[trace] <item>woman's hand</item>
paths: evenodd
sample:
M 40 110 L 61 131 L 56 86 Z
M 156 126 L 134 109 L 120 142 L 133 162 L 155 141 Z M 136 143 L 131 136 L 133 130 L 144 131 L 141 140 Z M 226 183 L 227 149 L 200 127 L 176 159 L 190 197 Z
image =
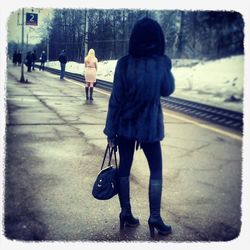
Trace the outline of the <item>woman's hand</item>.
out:
M 113 148 L 117 146 L 116 141 L 116 139 L 114 138 L 107 138 L 108 144 L 110 148 Z

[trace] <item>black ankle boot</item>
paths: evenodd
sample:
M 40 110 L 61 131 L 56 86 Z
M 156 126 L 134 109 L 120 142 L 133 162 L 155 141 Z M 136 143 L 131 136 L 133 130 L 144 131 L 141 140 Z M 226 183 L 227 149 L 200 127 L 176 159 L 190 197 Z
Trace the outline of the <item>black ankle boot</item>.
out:
M 155 230 L 153 229 L 156 229 L 157 230 L 159 234 L 163 235 L 167 235 L 172 233 L 172 228 L 171 226 L 164 223 L 161 217 L 157 218 L 159 219 L 153 218 L 150 217 L 148 221 L 150 232 L 151 237 L 154 238 L 155 234 Z
M 137 218 L 133 217 L 132 213 L 125 210 L 122 210 L 119 216 L 120 220 L 120 228 L 121 230 L 125 228 L 124 227 L 125 225 L 129 227 L 135 227 L 139 225 L 139 220 Z
M 131 227 L 135 227 L 139 225 L 139 220 L 132 215 L 130 201 L 130 194 L 129 181 L 129 177 L 119 177 L 118 179 L 119 191 L 118 193 L 120 202 L 121 210 L 121 212 L 119 216 L 120 220 L 120 229 L 123 229 L 125 225 Z
M 172 233 L 172 229 L 171 226 L 164 223 L 160 215 L 161 200 L 162 186 L 162 180 L 160 179 L 150 179 L 149 188 L 149 195 L 150 215 L 148 221 L 150 232 L 151 237 L 154 237 L 155 229 L 157 230 L 159 234 L 166 235 Z
M 89 88 L 87 87 L 85 87 L 86 99 L 87 100 L 89 100 L 88 94 L 89 90 L 88 92 Z

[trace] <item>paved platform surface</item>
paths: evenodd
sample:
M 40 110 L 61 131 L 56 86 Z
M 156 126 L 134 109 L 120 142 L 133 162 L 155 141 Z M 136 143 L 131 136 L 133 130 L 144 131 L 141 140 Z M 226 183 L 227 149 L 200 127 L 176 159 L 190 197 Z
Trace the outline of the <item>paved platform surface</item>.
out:
M 36 70 L 29 74 L 25 72 L 25 78 L 29 79 L 29 84 L 20 84 L 20 68 L 9 65 L 7 71 L 6 96 L 8 107 L 6 133 L 5 196 L 5 228 L 7 237 L 21 241 L 106 241 L 151 241 L 147 221 L 149 213 L 148 202 L 148 191 L 149 169 L 142 150 L 136 151 L 131 178 L 131 200 L 133 212 L 140 220 L 140 226 L 134 229 L 128 228 L 120 233 L 118 217 L 120 211 L 118 197 L 105 201 L 99 201 L 93 198 L 91 193 L 93 184 L 100 167 L 107 139 L 103 133 L 109 95 L 95 89 L 93 103 L 86 102 L 83 93 L 83 87 L 70 80 L 60 80 L 58 76 Z M 168 236 L 157 236 L 155 241 L 171 242 L 210 241 L 226 241 L 234 239 L 239 235 L 241 227 L 241 204 L 242 140 L 229 131 L 225 134 L 219 132 L 209 124 L 201 125 L 199 122 L 166 110 L 164 113 L 166 136 L 162 142 L 164 182 L 161 213 L 164 220 L 173 226 L 173 233 Z

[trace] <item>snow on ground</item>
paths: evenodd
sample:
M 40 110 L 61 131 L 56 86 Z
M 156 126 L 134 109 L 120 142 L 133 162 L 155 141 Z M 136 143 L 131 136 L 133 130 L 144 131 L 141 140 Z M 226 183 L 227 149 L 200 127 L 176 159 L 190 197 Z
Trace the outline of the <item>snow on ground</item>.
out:
M 189 100 L 195 101 L 236 111 L 242 112 L 243 108 L 244 66 L 244 56 L 240 55 L 211 61 L 205 61 L 182 59 L 178 59 L 172 60 L 173 67 L 172 72 L 174 76 L 176 85 L 176 89 L 173 95 L 174 97 L 178 97 Z M 98 63 L 98 67 L 97 78 L 100 79 L 112 82 L 117 61 L 118 60 L 111 60 L 109 61 L 102 61 Z M 82 74 L 84 74 L 84 64 L 69 61 L 66 66 L 66 71 Z M 47 66 L 60 69 L 60 65 L 58 61 L 54 62 L 48 62 Z
M 173 67 L 172 71 L 176 81 L 176 89 L 174 96 L 186 99 L 189 99 L 216 106 L 223 107 L 228 109 L 242 112 L 243 101 L 244 73 L 244 56 L 234 56 L 227 58 L 211 61 L 199 61 L 196 65 L 182 67 L 184 66 L 174 67 L 175 63 L 173 60 Z

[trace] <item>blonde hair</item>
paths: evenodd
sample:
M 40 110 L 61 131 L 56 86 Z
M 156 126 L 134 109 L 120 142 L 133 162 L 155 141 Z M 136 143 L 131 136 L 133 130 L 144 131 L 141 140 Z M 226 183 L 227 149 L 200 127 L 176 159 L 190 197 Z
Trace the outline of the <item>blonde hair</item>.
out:
M 89 60 L 91 56 L 92 57 L 97 58 L 95 57 L 95 53 L 94 49 L 91 48 L 88 52 L 87 56 L 85 58 L 85 62 Z

